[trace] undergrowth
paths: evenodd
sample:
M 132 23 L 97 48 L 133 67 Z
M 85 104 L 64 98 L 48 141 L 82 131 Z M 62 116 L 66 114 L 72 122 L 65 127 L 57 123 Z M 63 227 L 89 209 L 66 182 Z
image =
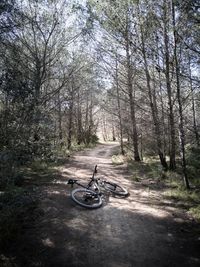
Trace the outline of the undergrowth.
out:
M 113 155 L 112 158 L 112 163 L 115 165 L 120 165 L 124 164 L 124 163 L 126 160 L 124 156 L 122 155 Z
M 181 205 L 182 209 L 183 208 L 197 220 L 200 221 L 200 189 L 193 189 L 187 190 L 184 188 L 182 183 L 179 182 L 181 181 L 173 181 L 173 183 L 170 182 L 170 188 L 166 191 L 164 192 L 163 196 L 168 199 L 172 199 L 178 207 L 179 206 Z M 173 184 L 173 188 L 172 186 Z
M 164 186 L 164 190 L 163 197 L 169 199 L 173 200 L 176 206 L 181 207 L 185 209 L 185 211 L 192 215 L 192 217 L 200 221 L 200 179 L 198 175 L 199 173 L 199 168 L 194 167 L 197 165 L 197 159 L 192 166 L 192 161 L 190 161 L 190 165 L 188 167 L 188 175 L 191 188 L 190 190 L 186 190 L 183 181 L 181 174 L 181 168 L 177 160 L 177 172 L 171 171 L 163 171 L 159 161 L 157 157 L 148 157 L 144 158 L 142 162 L 136 162 L 132 160 L 128 159 L 128 167 L 132 174 L 132 179 L 137 182 L 141 182 L 144 179 L 149 179 L 159 183 L 162 182 Z
M 43 212 L 38 206 L 40 200 L 39 193 L 39 185 L 45 183 L 50 183 L 54 180 L 60 176 L 59 167 L 66 163 L 74 151 L 78 151 L 83 150 L 87 146 L 83 145 L 73 145 L 70 151 L 63 148 L 55 153 L 54 152 L 55 158 L 45 159 L 36 158 L 32 161 L 27 163 L 17 170 L 16 177 L 16 182 L 11 183 L 4 187 L 0 188 L 0 210 L 1 215 L 0 218 L 0 248 L 2 251 L 7 248 L 8 248 L 10 243 L 19 238 L 23 234 L 25 227 L 31 227 L 37 219 Z M 93 147 L 95 145 L 91 145 L 87 147 L 89 147 Z

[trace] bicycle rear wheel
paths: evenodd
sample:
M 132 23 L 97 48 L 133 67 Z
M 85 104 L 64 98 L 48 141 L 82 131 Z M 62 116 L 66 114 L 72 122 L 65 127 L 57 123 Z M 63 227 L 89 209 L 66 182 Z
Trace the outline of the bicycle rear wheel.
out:
M 102 199 L 100 195 L 91 190 L 87 189 L 78 188 L 78 189 L 73 190 L 71 194 L 72 199 L 78 204 L 83 207 L 91 209 L 99 208 L 102 204 Z
M 117 184 L 105 181 L 104 184 L 104 188 L 112 193 L 116 195 L 123 196 L 125 197 L 128 196 L 128 191 L 124 188 L 121 186 Z

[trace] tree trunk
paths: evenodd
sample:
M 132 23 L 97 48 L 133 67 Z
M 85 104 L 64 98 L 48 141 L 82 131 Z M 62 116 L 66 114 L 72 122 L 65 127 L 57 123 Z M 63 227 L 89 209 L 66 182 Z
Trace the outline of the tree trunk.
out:
M 174 116 L 173 109 L 172 92 L 170 78 L 170 65 L 169 46 L 169 41 L 167 29 L 167 22 L 168 18 L 167 11 L 167 1 L 165 0 L 164 15 L 164 33 L 165 53 L 165 61 L 166 69 L 165 73 L 166 77 L 166 82 L 168 98 L 169 113 L 170 131 L 170 168 L 171 170 L 175 170 L 176 166 L 176 152 L 175 133 L 175 129 Z
M 156 99 L 155 93 L 152 93 L 151 83 L 151 78 L 149 72 L 147 60 L 144 40 L 143 31 L 141 27 L 141 33 L 142 47 L 142 51 L 144 62 L 144 63 L 146 78 L 148 93 L 152 115 L 153 120 L 154 124 L 154 128 L 156 139 L 157 146 L 157 150 L 160 160 L 162 167 L 163 165 L 164 170 L 167 170 L 168 168 L 168 167 L 165 156 L 162 151 L 162 144 L 160 127 L 158 115 Z
M 78 104 L 77 102 L 77 142 L 79 146 L 81 144 L 83 140 L 82 133 L 82 118 L 81 109 L 80 96 L 80 92 L 78 88 L 77 100 Z
M 3 121 L 2 121 L 3 123 L 2 124 L 3 126 L 1 130 L 3 131 L 3 136 L 4 138 L 3 143 L 4 145 L 8 145 L 9 141 L 8 128 L 8 105 L 9 101 L 8 94 L 9 93 L 5 92 L 5 97 L 4 112 Z
M 121 107 L 119 95 L 119 90 L 118 75 L 118 61 L 116 56 L 116 72 L 115 77 L 116 81 L 117 97 L 118 112 L 119 122 L 120 138 L 120 145 L 121 153 L 122 155 L 126 154 L 124 152 L 123 135 L 122 122 L 121 110 Z
M 138 146 L 138 137 L 136 121 L 135 106 L 135 100 L 133 96 L 133 89 L 132 74 L 132 70 L 130 54 L 130 48 L 129 43 L 130 45 L 129 32 L 129 21 L 128 14 L 127 14 L 126 33 L 126 54 L 127 72 L 127 77 L 128 91 L 130 107 L 131 116 L 132 130 L 132 138 L 134 150 L 134 157 L 135 161 L 140 161 L 139 151 Z
M 61 107 L 60 94 L 60 90 L 58 93 L 58 122 L 59 136 L 59 140 L 61 141 L 63 136 L 62 133 L 62 118 Z
M 71 98 L 69 102 L 69 117 L 68 132 L 68 146 L 67 146 L 69 150 L 71 148 L 72 140 L 73 123 L 73 117 L 74 101 L 74 82 L 72 77 L 72 84 L 71 88 L 70 97 Z
M 34 95 L 34 131 L 34 140 L 37 141 L 41 138 L 40 137 L 38 131 L 40 121 L 41 117 L 40 104 L 41 86 L 42 83 L 41 78 L 41 64 L 39 58 L 35 59 L 35 69 L 36 67 L 34 78 L 34 90 L 35 88 Z
M 188 55 L 189 57 L 189 72 L 190 78 L 189 76 L 190 80 L 190 86 L 192 101 L 192 106 L 193 122 L 193 126 L 196 142 L 199 147 L 200 144 L 199 135 L 197 126 L 196 117 L 195 102 L 194 97 L 194 93 L 192 81 L 191 67 L 190 63 L 191 65 L 190 60 L 190 55 Z
M 163 146 L 163 154 L 166 155 L 166 134 L 167 130 L 165 126 L 165 116 L 164 107 L 162 91 L 161 73 L 161 69 L 160 65 L 159 54 L 158 55 L 157 63 L 158 67 L 158 70 L 159 84 L 160 97 L 161 103 L 161 115 L 162 113 L 161 118 L 162 130 Z M 159 51 L 158 40 L 158 36 L 156 36 L 156 47 L 157 51 Z
M 177 54 L 177 35 L 175 17 L 175 13 L 174 4 L 173 0 L 172 1 L 172 12 L 173 24 L 174 44 L 174 52 L 176 71 L 176 75 L 177 91 L 177 95 L 179 114 L 179 135 L 180 139 L 181 157 L 182 163 L 183 177 L 186 188 L 189 189 L 190 187 L 187 175 L 187 171 L 185 153 L 185 135 L 183 117 L 183 113 L 181 97 L 180 85 L 180 81 L 179 77 L 180 73 L 180 69 Z
M 112 141 L 116 141 L 115 130 L 114 124 L 112 119 Z
M 91 141 L 92 132 L 93 126 L 93 95 L 91 91 L 90 93 L 90 98 L 89 113 L 89 124 L 87 136 L 87 141 L 86 141 L 88 145 Z

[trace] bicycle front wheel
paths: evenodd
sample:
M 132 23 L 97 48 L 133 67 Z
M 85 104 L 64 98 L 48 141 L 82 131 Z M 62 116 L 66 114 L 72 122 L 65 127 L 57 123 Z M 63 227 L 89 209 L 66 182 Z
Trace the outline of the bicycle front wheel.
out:
M 104 188 L 112 193 L 116 195 L 123 196 L 125 197 L 128 196 L 128 191 L 124 188 L 121 186 L 117 184 L 105 181 L 104 184 Z
M 100 195 L 91 190 L 87 189 L 86 189 L 79 188 L 72 191 L 71 196 L 73 200 L 74 201 L 79 205 L 86 208 L 92 209 L 99 208 L 102 204 L 102 199 Z

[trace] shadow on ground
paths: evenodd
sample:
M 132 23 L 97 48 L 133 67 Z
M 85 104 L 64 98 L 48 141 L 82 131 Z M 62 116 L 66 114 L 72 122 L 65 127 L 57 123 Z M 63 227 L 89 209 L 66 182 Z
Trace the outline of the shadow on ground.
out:
M 28 225 L 17 239 L 11 241 L 9 245 L 1 249 L 0 266 L 27 267 L 93 267 L 150 267 L 155 266 L 159 267 L 176 266 L 190 267 L 200 266 L 200 242 L 199 238 L 200 234 L 199 225 L 186 219 L 180 214 L 175 214 L 173 204 L 160 198 L 159 189 L 151 190 L 138 183 L 134 183 L 129 179 L 130 175 L 127 170 L 126 166 L 113 166 L 108 156 L 112 154 L 108 146 L 99 146 L 95 152 L 85 151 L 72 159 L 59 171 L 63 174 L 57 179 L 57 183 L 47 184 L 40 186 L 40 202 L 39 207 L 43 212 L 37 219 Z M 95 164 L 99 165 L 99 175 L 121 184 L 129 190 L 130 195 L 126 198 L 116 198 L 111 195 L 105 195 L 103 207 L 95 210 L 88 210 L 78 206 L 71 200 L 70 195 L 71 188 L 66 185 L 66 179 L 79 176 L 83 183 L 88 180 Z
M 73 203 L 69 196 L 69 192 L 59 186 L 45 187 L 47 197 L 42 200 L 41 208 L 44 210 L 45 214 L 27 228 L 17 240 L 13 240 L 9 246 L 2 251 L 7 259 L 13 259 L 16 265 L 12 266 L 46 266 L 73 267 L 86 266 L 90 267 L 95 266 L 121 267 L 132 266 L 199 266 L 199 256 L 200 242 L 195 236 L 193 232 L 193 225 L 183 222 L 175 222 L 170 218 L 163 214 L 153 215 L 137 208 L 137 203 L 135 206 L 130 203 L 128 199 L 117 199 L 110 197 L 101 209 L 93 210 L 88 210 L 78 206 Z M 148 197 L 142 197 L 141 204 L 146 205 L 148 201 Z

